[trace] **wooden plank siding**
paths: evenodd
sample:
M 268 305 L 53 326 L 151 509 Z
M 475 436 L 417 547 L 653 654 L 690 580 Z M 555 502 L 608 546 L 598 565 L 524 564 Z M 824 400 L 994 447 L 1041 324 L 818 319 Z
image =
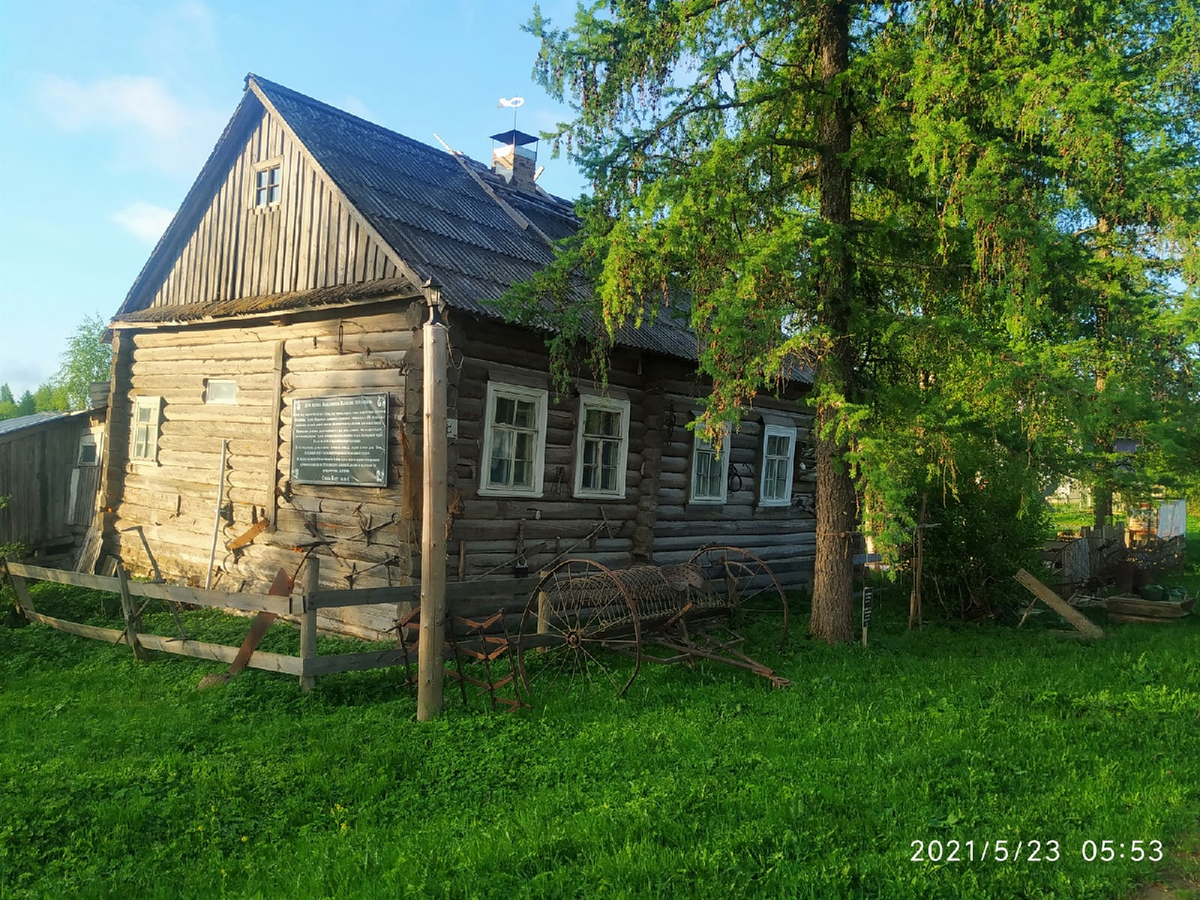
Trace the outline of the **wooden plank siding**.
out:
M 399 498 L 404 476 L 398 434 L 405 420 L 406 373 L 414 343 L 407 309 L 396 303 L 342 318 L 302 313 L 274 323 L 209 325 L 120 332 L 124 376 L 118 376 L 111 438 L 113 467 L 110 471 L 108 545 L 135 574 L 150 574 L 152 567 L 135 528 L 140 526 L 165 578 L 202 584 L 211 546 L 222 442 L 228 440 L 225 501 L 233 516 L 220 522 L 216 583 L 227 590 L 268 585 L 280 567 L 293 575 L 308 552 L 319 557 L 324 588 L 375 587 L 409 583 L 413 567 L 408 528 L 399 523 Z M 299 397 L 377 392 L 389 393 L 391 471 L 387 488 L 356 488 L 289 484 L 291 405 Z M 131 408 L 139 394 L 163 397 L 156 464 L 129 461 Z M 396 606 L 347 610 L 339 629 L 374 637 L 395 623 Z M 205 403 L 205 379 L 234 380 L 238 386 L 235 405 Z M 274 525 L 235 554 L 224 547 L 265 516 Z M 362 530 L 372 528 L 369 543 Z
M 37 555 L 69 545 L 90 523 L 96 495 L 95 467 L 78 468 L 74 508 L 71 504 L 72 473 L 76 471 L 81 434 L 90 429 L 88 415 L 76 414 L 51 419 L 0 436 L 0 497 L 8 497 L 6 508 L 0 510 L 0 544 L 19 543 L 30 553 Z
M 397 277 L 397 268 L 366 233 L 361 221 L 314 168 L 308 156 L 271 114 L 265 112 L 199 223 L 149 304 L 157 307 L 254 297 Z M 278 160 L 281 166 L 280 202 L 267 207 L 254 208 L 255 175 L 261 164 Z

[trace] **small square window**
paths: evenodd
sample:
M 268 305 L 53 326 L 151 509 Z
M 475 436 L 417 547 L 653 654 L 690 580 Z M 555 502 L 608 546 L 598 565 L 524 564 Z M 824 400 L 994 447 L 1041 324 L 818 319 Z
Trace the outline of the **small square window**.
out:
M 93 433 L 88 432 L 81 434 L 77 461 L 77 465 L 83 467 L 93 467 L 98 465 L 99 461 L 98 445 L 97 436 Z
M 760 506 L 789 506 L 791 502 L 791 492 L 793 476 L 796 435 L 795 429 L 774 425 L 767 425 L 764 430 L 764 447 L 762 471 L 760 486 Z
M 629 402 L 598 397 L 581 397 L 578 442 L 579 457 L 576 474 L 576 497 L 624 498 L 626 485 Z
M 541 496 L 543 487 L 545 440 L 548 391 L 489 382 L 487 392 L 487 417 L 485 424 L 482 473 L 479 493 L 485 495 L 526 496 Z
M 237 381 L 227 380 L 207 379 L 205 383 L 205 404 L 214 404 L 234 405 L 237 401 Z
M 279 202 L 281 194 L 281 174 L 282 168 L 280 163 L 275 163 L 256 170 L 255 176 L 254 203 L 255 208 L 271 206 Z

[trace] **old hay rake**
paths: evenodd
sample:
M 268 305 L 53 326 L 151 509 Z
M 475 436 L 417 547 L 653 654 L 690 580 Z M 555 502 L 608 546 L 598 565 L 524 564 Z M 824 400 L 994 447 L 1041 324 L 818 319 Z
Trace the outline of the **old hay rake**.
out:
M 741 652 L 748 635 L 761 639 L 769 636 L 782 646 L 788 634 L 787 598 L 767 564 L 750 552 L 736 547 L 707 547 L 696 553 L 688 563 L 674 566 L 642 566 L 616 571 L 590 560 L 565 560 L 544 574 L 526 605 L 517 642 L 517 667 L 526 692 L 552 690 L 558 682 L 606 683 L 622 695 L 636 678 L 643 662 L 666 664 L 713 660 L 754 672 L 781 688 L 790 683 L 765 665 Z M 629 674 L 607 654 L 614 654 L 634 660 Z

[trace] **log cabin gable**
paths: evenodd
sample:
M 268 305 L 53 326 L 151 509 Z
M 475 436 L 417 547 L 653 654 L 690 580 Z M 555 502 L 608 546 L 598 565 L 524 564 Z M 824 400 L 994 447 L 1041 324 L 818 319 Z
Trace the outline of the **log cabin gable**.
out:
M 153 307 L 212 303 L 396 279 L 419 285 L 425 279 L 397 253 L 352 204 L 252 79 L 248 80 L 247 93 L 205 167 L 125 301 L 117 316 Z

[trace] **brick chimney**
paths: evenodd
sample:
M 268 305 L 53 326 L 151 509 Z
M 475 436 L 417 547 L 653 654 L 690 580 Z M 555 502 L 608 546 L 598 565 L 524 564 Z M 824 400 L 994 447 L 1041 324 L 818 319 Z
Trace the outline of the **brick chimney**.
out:
M 513 188 L 530 193 L 535 193 L 535 183 L 539 173 L 536 166 L 538 138 L 515 129 L 490 136 L 500 145 L 493 149 L 493 173 L 502 176 Z

